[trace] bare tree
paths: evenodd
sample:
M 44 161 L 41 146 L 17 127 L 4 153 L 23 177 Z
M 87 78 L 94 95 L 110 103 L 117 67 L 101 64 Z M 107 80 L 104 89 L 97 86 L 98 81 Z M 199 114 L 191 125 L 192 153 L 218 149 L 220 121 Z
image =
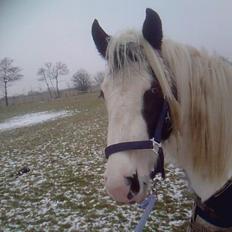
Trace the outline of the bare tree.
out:
M 22 70 L 18 67 L 12 65 L 13 61 L 14 60 L 6 57 L 2 59 L 0 63 L 0 82 L 3 84 L 4 88 L 4 93 L 5 103 L 7 107 L 8 105 L 8 87 L 10 82 L 13 82 L 18 80 L 22 78 L 24 76 L 20 73 L 21 71 Z
M 37 80 L 42 81 L 44 81 L 47 87 L 48 92 L 50 97 L 52 98 L 52 93 L 51 88 L 49 84 L 49 78 L 47 72 L 48 71 L 44 68 L 43 67 L 39 68 L 39 69 L 37 73 L 38 76 L 39 74 L 40 78 Z
M 94 81 L 96 86 L 100 86 L 104 79 L 105 75 L 105 73 L 103 72 L 97 72 L 95 76 L 94 77 Z
M 37 74 L 41 76 L 39 79 L 40 81 L 44 81 L 48 89 L 50 96 L 52 96 L 52 90 L 56 89 L 56 97 L 60 97 L 59 84 L 59 77 L 62 75 L 67 75 L 69 72 L 67 65 L 61 62 L 58 62 L 54 65 L 50 62 L 46 63 L 45 63 L 44 67 L 43 67 L 39 69 Z M 53 80 L 54 82 L 55 80 L 55 88 L 54 85 Z
M 75 73 L 74 74 L 72 80 L 74 84 L 74 86 L 77 90 L 85 92 L 91 87 L 91 83 L 90 76 L 86 70 L 82 69 L 79 70 Z
M 56 89 L 57 97 L 60 97 L 59 85 L 59 81 L 58 80 L 59 76 L 63 75 L 67 75 L 69 71 L 66 64 L 60 63 L 62 62 L 57 62 L 54 66 L 51 73 L 51 79 L 52 77 L 55 81 L 56 85 Z
M 51 62 L 48 62 L 44 64 L 46 70 L 47 78 L 48 79 L 50 84 L 48 84 L 52 87 L 49 87 L 53 90 L 51 91 L 55 91 L 55 89 L 53 81 L 54 80 L 53 76 L 52 72 L 53 74 L 53 66 Z

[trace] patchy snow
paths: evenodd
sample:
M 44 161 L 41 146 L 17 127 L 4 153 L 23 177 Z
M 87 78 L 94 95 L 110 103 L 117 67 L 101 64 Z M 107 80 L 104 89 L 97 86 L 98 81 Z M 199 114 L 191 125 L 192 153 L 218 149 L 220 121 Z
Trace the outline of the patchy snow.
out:
M 25 129 L 25 133 L 18 133 L 14 130 L 10 133 L 0 133 L 0 162 L 1 166 L 0 173 L 0 231 L 64 231 L 71 232 L 75 231 L 88 232 L 112 232 L 121 231 L 128 232 L 133 231 L 143 212 L 137 205 L 126 205 L 116 204 L 106 193 L 104 186 L 104 171 L 105 161 L 103 153 L 107 129 L 106 117 L 100 107 L 94 109 L 93 104 L 86 110 L 82 107 L 67 110 L 73 112 L 73 116 L 60 120 L 55 123 L 40 124 L 36 130 L 29 130 Z M 150 216 L 145 228 L 146 232 L 158 231 L 163 232 L 186 232 L 186 222 L 190 219 L 191 213 L 192 197 L 189 192 L 183 171 L 169 164 L 166 168 L 166 179 L 161 181 L 157 178 L 154 182 L 153 191 L 157 193 L 158 200 L 154 210 Z M 26 165 L 32 171 L 16 178 L 17 171 Z
M 14 129 L 22 127 L 29 126 L 55 119 L 64 117 L 70 115 L 70 113 L 66 111 L 62 110 L 64 111 L 53 112 L 45 111 L 43 112 L 31 113 L 19 116 L 13 117 L 4 121 L 5 122 L 0 123 L 0 132 L 12 129 Z

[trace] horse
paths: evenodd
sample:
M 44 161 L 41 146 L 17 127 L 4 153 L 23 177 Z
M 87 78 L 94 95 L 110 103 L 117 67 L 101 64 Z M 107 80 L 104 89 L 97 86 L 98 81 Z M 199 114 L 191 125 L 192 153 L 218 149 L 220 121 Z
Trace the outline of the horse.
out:
M 105 186 L 108 193 L 115 201 L 128 204 L 143 201 L 148 194 L 151 184 L 151 179 L 160 171 L 164 177 L 163 159 L 183 169 L 185 173 L 190 186 L 196 196 L 193 212 L 188 231 L 232 231 L 232 145 L 231 141 L 232 133 L 232 93 L 232 65 L 217 54 L 210 54 L 206 51 L 197 49 L 191 46 L 182 44 L 163 37 L 162 22 L 157 12 L 148 8 L 141 32 L 130 30 L 112 36 L 107 34 L 95 19 L 92 25 L 92 36 L 99 54 L 106 60 L 107 66 L 106 75 L 101 86 L 101 94 L 104 99 L 108 115 L 108 129 L 106 155 L 108 159 L 105 172 Z M 154 133 L 159 135 L 154 140 Z

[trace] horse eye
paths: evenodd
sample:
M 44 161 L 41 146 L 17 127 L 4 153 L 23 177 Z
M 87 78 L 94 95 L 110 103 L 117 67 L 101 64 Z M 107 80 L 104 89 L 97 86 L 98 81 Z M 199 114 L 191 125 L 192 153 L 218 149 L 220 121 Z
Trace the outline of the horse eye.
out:
M 157 91 L 156 88 L 152 87 L 154 88 L 151 88 L 151 92 L 154 94 L 156 94 Z

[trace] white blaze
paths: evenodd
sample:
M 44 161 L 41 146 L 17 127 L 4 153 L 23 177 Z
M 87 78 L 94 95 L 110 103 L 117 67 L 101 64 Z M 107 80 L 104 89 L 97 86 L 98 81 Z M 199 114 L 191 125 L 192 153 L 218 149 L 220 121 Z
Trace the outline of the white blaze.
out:
M 125 70 L 115 73 L 113 77 L 112 76 L 106 77 L 102 85 L 102 89 L 104 93 L 108 115 L 108 128 L 107 145 L 123 142 L 142 140 L 148 140 L 147 126 L 142 114 L 143 104 L 143 96 L 146 90 L 150 89 L 152 78 L 146 70 L 138 70 L 133 64 Z M 155 157 L 154 153 L 151 151 L 140 150 L 138 151 L 131 151 L 114 154 L 110 157 L 107 163 L 105 175 L 106 177 L 106 188 L 109 194 L 116 200 L 122 202 L 128 202 L 127 194 L 128 194 L 130 187 L 126 182 L 125 178 L 133 175 L 137 170 L 140 184 L 140 193 L 132 200 L 139 201 L 144 198 L 149 180 L 149 175 L 154 165 Z M 127 73 L 131 76 L 125 78 L 121 77 Z

